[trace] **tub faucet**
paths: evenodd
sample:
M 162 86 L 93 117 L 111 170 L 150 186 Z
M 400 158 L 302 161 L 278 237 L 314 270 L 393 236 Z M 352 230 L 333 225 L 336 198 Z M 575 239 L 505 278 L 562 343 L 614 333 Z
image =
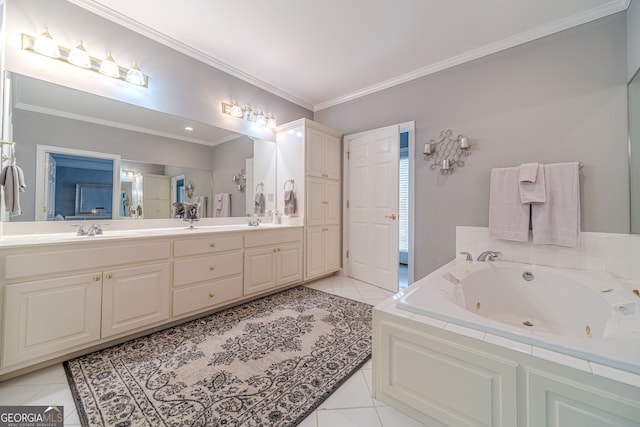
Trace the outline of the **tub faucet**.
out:
M 493 261 L 498 258 L 501 254 L 500 252 L 494 251 L 484 251 L 478 256 L 477 261 L 485 261 L 488 259 L 489 261 Z

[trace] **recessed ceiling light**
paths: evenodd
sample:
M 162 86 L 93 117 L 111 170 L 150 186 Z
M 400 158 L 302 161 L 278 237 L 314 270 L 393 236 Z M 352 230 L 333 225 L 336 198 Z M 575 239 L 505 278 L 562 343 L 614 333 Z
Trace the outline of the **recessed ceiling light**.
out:
M 194 128 L 190 126 L 186 126 L 184 129 L 185 129 L 185 131 L 191 132 L 195 129 Z

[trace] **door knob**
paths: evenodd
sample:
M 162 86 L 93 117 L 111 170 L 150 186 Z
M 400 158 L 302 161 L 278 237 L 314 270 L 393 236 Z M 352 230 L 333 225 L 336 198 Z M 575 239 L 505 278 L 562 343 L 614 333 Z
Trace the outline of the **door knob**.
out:
M 390 215 L 386 215 L 385 218 L 393 220 L 396 220 L 397 219 L 397 215 L 396 214 L 392 214 Z

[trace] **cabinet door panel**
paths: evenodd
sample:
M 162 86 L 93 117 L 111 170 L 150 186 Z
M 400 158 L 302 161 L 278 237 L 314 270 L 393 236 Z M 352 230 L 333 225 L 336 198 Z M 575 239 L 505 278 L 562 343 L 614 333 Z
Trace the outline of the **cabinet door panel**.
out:
M 324 224 L 325 200 L 324 180 L 319 178 L 308 178 L 306 181 L 306 199 L 307 197 L 306 205 L 305 218 L 307 226 L 316 226 Z
M 267 249 L 250 250 L 245 252 L 244 271 L 244 295 L 249 295 L 276 287 L 275 260 L 275 253 L 273 248 Z
M 340 139 L 329 136 L 325 136 L 324 149 L 325 158 L 324 161 L 324 166 L 326 177 L 330 179 L 339 180 L 341 175 L 341 148 Z
M 297 282 L 302 279 L 302 249 L 300 244 L 295 244 L 293 245 L 287 245 L 280 247 L 277 253 L 276 264 L 277 277 L 276 281 L 278 285 L 283 285 Z
M 306 171 L 307 175 L 323 178 L 325 173 L 324 170 L 324 134 L 321 133 L 313 129 L 307 128 L 306 131 Z
M 341 213 L 341 198 L 340 183 L 339 181 L 325 180 L 324 185 L 324 201 L 327 201 L 324 205 L 325 209 L 324 222 L 327 225 L 332 224 L 336 225 L 340 223 Z
M 307 279 L 321 275 L 324 271 L 324 235 L 323 228 L 319 227 L 314 227 L 312 228 L 308 228 L 306 232 L 305 271 L 305 278 Z
M 325 228 L 324 235 L 324 261 L 325 259 L 324 272 L 330 272 L 340 270 L 341 260 L 341 251 L 340 230 L 338 226 L 329 226 Z
M 93 273 L 5 286 L 3 367 L 43 356 L 51 356 L 58 352 L 64 352 L 78 345 L 100 339 L 100 314 L 102 273 Z
M 102 322 L 102 337 L 107 337 L 168 319 L 169 315 L 169 263 L 107 271 L 103 275 L 103 299 Z

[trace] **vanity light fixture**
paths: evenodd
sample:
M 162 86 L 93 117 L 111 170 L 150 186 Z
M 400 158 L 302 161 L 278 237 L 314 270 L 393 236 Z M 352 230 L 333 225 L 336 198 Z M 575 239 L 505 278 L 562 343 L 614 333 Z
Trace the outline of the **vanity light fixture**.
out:
M 107 76 L 116 78 L 120 78 L 120 70 L 113 57 L 111 51 L 109 51 L 106 57 L 101 61 L 100 65 L 99 72 Z
M 60 50 L 57 44 L 49 32 L 46 26 L 44 30 L 33 42 L 33 47 L 35 51 L 45 56 L 56 58 L 60 57 Z
M 275 116 L 271 113 L 265 114 L 260 107 L 254 114 L 254 112 L 248 103 L 243 109 L 236 100 L 232 103 L 234 104 L 222 103 L 222 113 L 238 118 L 241 118 L 247 121 L 271 128 L 275 128 L 277 126 Z
M 82 68 L 91 68 L 91 59 L 89 55 L 84 47 L 82 40 L 80 40 L 80 44 L 74 48 L 69 52 L 68 61 L 74 65 L 78 66 Z
M 148 78 L 140 69 L 136 62 L 134 62 L 132 68 L 128 69 L 117 65 L 110 51 L 105 59 L 102 60 L 89 55 L 82 41 L 75 48 L 71 49 L 58 44 L 53 38 L 49 32 L 46 26 L 44 31 L 40 36 L 36 37 L 22 33 L 22 49 L 34 52 L 49 57 L 57 59 L 88 70 L 101 73 L 110 77 L 126 81 L 131 84 L 138 86 L 148 87 Z
M 451 129 L 446 131 L 441 131 L 437 140 L 432 139 L 424 145 L 423 153 L 425 160 L 431 160 L 430 170 L 434 170 L 439 168 L 442 175 L 452 174 L 454 170 L 454 166 L 464 167 L 465 163 L 463 159 L 467 157 L 471 154 L 470 150 L 471 146 L 468 137 L 460 134 L 457 138 L 453 138 Z

